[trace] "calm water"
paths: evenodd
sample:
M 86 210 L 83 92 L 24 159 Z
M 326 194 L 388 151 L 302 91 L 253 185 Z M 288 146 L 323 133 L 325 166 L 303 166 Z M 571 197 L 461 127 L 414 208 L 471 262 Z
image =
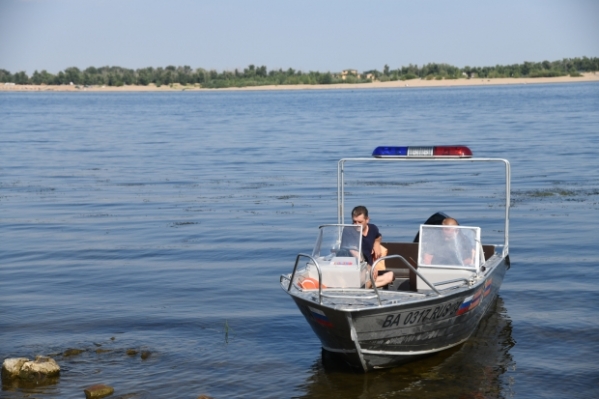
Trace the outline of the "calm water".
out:
M 195 398 L 202 393 L 219 398 L 550 398 L 599 396 L 599 264 L 599 84 L 582 84 L 528 85 L 499 87 L 336 91 L 108 94 L 78 93 L 0 94 L 0 359 L 42 354 L 54 356 L 63 369 L 58 383 L 33 387 L 3 384 L 1 398 L 82 398 L 84 387 L 101 382 L 115 387 L 115 398 Z M 336 161 L 343 157 L 369 156 L 376 145 L 449 144 L 466 143 L 478 157 L 503 157 L 511 161 L 513 201 L 510 237 L 512 262 L 493 312 L 465 345 L 404 367 L 361 375 L 324 363 L 321 358 L 319 342 L 289 297 L 279 288 L 278 276 L 291 270 L 295 254 L 312 248 L 318 224 L 336 222 Z M 431 166 L 400 169 L 354 168 L 348 182 L 348 206 L 366 204 L 386 239 L 411 240 L 421 222 L 437 210 L 445 211 L 467 225 L 481 225 L 485 242 L 501 243 L 501 170 L 496 167 L 440 168 L 440 181 L 433 179 Z M 152 352 L 148 359 L 126 355 L 127 348 Z M 84 349 L 80 355 L 64 356 L 65 350 Z

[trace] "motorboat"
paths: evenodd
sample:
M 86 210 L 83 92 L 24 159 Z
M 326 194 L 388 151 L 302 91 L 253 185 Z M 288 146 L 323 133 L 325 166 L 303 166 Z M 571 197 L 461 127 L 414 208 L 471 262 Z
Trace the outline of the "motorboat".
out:
M 409 147 L 377 147 L 370 158 L 345 158 L 338 161 L 337 172 L 337 223 L 319 226 L 316 243 L 310 254 L 302 253 L 297 255 L 291 273 L 280 275 L 280 287 L 289 294 L 321 342 L 324 353 L 333 354 L 351 366 L 364 372 L 398 365 L 460 345 L 469 339 L 495 300 L 506 273 L 510 266 L 509 251 L 510 165 L 507 160 L 498 158 L 475 158 L 467 146 Z M 380 163 L 385 166 L 390 162 L 423 162 L 436 164 L 468 163 L 477 167 L 481 163 L 499 164 L 505 172 L 504 199 L 503 244 L 482 243 L 481 238 L 484 234 L 480 226 L 448 226 L 441 224 L 445 214 L 437 213 L 419 226 L 418 234 L 413 242 L 382 242 L 388 253 L 370 266 L 364 261 L 361 248 L 362 226 L 344 223 L 345 205 L 345 172 L 347 164 Z M 393 271 L 395 280 L 384 289 L 376 286 L 374 273 L 383 261 L 386 269 Z

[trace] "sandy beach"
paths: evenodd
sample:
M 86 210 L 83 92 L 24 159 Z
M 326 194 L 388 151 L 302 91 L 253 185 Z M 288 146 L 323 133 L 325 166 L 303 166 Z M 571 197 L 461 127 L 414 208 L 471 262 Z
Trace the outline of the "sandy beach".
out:
M 361 89 L 407 88 L 430 87 L 445 87 L 468 86 L 538 84 L 587 82 L 591 81 L 599 82 L 599 74 L 591 73 L 583 73 L 581 77 L 572 77 L 568 76 L 545 78 L 499 78 L 485 79 L 477 78 L 469 79 L 437 80 L 412 79 L 404 81 L 374 82 L 370 83 L 352 84 L 306 85 L 273 85 L 212 89 L 203 88 L 199 85 L 182 85 L 178 84 L 157 86 L 151 84 L 147 86 L 135 85 L 127 85 L 118 87 L 112 86 L 55 85 L 30 85 L 0 84 L 0 91 L 19 92 L 80 92 L 84 91 L 97 92 L 159 92 L 182 91 L 245 91 L 268 90 L 304 90 Z

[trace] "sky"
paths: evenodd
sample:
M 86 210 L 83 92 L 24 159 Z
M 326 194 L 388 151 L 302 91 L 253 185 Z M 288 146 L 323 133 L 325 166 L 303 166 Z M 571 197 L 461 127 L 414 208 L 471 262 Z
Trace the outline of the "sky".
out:
M 446 63 L 459 67 L 505 65 L 580 57 L 599 57 L 599 0 L 546 0 L 456 1 L 428 0 L 355 2 L 344 0 L 177 0 L 161 1 L 139 0 L 0 0 L 0 68 L 12 72 L 24 71 L 31 75 L 35 69 L 55 73 L 73 66 L 83 69 L 88 67 L 117 66 L 134 69 L 146 67 L 187 66 L 221 71 L 247 68 L 250 64 L 275 69 L 293 69 L 305 71 L 380 70 L 387 64 L 392 69 L 411 64 Z

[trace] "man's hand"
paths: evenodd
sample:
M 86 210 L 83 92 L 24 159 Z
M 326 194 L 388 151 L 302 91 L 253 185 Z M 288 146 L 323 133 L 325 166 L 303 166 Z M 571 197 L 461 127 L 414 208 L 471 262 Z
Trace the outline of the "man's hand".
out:
M 382 256 L 382 252 L 381 243 L 382 237 L 379 237 L 375 239 L 373 247 L 373 252 L 372 252 L 374 259 L 377 259 L 381 257 Z

